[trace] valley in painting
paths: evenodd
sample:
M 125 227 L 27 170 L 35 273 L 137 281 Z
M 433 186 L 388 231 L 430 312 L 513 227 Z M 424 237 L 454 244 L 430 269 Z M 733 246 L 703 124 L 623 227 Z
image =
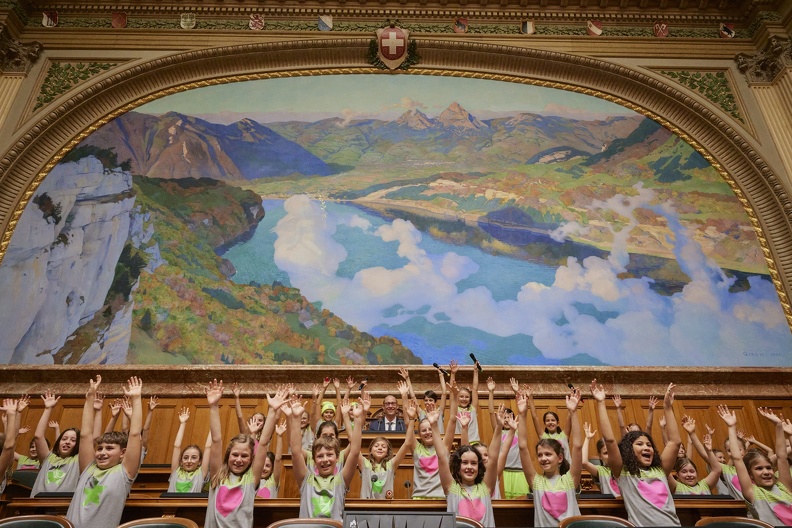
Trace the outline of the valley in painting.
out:
M 125 240 L 102 258 L 117 261 L 114 277 L 57 336 L 42 335 L 33 309 L 12 351 L 0 351 L 6 362 L 257 364 L 388 364 L 446 362 L 474 354 L 485 364 L 558 365 L 792 365 L 792 339 L 753 227 L 728 185 L 697 151 L 655 121 L 602 100 L 561 91 L 496 81 L 410 76 L 391 78 L 373 75 L 267 80 L 210 87 L 170 96 L 118 117 L 88 137 L 58 168 L 79 179 L 93 159 L 102 166 L 96 170 L 129 179 L 129 186 L 100 197 L 126 198 L 126 222 L 116 222 L 115 233 Z M 80 192 L 72 203 L 59 185 L 47 190 L 50 207 L 33 207 L 28 222 L 45 224 L 54 244 L 90 227 L 79 222 Z M 22 249 L 8 253 L 17 269 L 34 262 Z M 65 285 L 49 282 L 42 289 L 64 297 Z M 51 213 L 57 205 L 63 210 L 57 223 Z M 80 286 L 69 283 L 73 300 Z M 8 271 L 6 281 L 23 280 Z M 64 266 L 50 258 L 47 268 Z

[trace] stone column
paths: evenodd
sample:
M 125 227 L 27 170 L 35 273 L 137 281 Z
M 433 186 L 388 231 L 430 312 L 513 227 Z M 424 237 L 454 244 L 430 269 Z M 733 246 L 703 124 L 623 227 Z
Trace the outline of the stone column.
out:
M 764 121 L 768 123 L 771 135 L 786 169 L 788 183 L 792 183 L 792 40 L 773 36 L 769 40 L 764 49 L 753 55 L 740 54 L 735 57 L 739 70 L 744 73 L 763 115 Z
M 18 94 L 20 86 L 40 55 L 43 47 L 39 42 L 21 43 L 11 36 L 6 25 L 0 24 L 0 128 L 4 125 L 10 109 Z

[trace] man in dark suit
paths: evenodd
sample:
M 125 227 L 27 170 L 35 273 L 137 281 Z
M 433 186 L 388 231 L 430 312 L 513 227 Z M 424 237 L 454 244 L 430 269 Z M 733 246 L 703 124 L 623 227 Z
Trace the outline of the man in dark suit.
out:
M 405 424 L 402 418 L 397 416 L 398 410 L 398 403 L 396 397 L 392 395 L 387 395 L 383 401 L 383 416 L 371 422 L 369 428 L 370 431 L 390 432 L 402 432 L 406 431 Z

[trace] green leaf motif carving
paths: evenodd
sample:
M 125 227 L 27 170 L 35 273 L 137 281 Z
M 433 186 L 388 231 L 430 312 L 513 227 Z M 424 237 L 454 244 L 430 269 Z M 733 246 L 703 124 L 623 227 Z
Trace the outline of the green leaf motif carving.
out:
M 721 107 L 725 112 L 744 124 L 745 121 L 741 114 L 727 77 L 725 72 L 700 72 L 678 71 L 661 71 L 660 73 L 697 92 L 709 100 Z
M 52 63 L 42 84 L 40 90 L 34 110 L 35 110 L 47 104 L 73 87 L 95 75 L 103 72 L 115 66 L 115 64 L 109 63 L 78 63 L 74 64 L 70 63 Z

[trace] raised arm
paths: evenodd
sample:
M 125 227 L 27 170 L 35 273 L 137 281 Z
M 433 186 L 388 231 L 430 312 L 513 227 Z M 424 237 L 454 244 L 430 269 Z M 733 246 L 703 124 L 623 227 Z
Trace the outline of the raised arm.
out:
M 571 391 L 566 397 L 566 405 L 571 421 L 571 436 L 569 441 L 571 454 L 571 458 L 570 471 L 576 488 L 579 486 L 582 466 L 582 446 L 583 444 L 581 426 L 577 410 L 581 397 L 580 389 L 576 388 Z
M 496 385 L 492 377 L 488 377 L 486 381 L 486 385 L 488 390 L 488 410 L 492 429 L 494 433 L 498 432 L 496 428 L 496 419 L 495 415 L 496 411 L 494 403 L 494 393 Z
M 333 420 L 336 424 L 339 429 L 344 428 L 349 428 L 345 421 L 345 414 L 339 412 L 343 401 L 342 394 L 340 387 L 340 380 L 337 378 L 333 378 L 332 382 L 335 389 L 336 397 L 336 407 L 337 411 Z
M 123 399 L 117 398 L 109 405 L 111 412 L 111 416 L 104 430 L 105 433 L 112 432 L 115 428 L 118 419 L 121 413 L 123 404 Z
M 528 389 L 519 392 L 517 396 L 517 403 L 519 418 L 517 425 L 518 427 L 517 433 L 521 464 L 529 486 L 533 486 L 534 479 L 536 475 L 536 470 L 533 464 L 531 453 L 528 443 L 527 424 L 528 420 L 529 400 Z
M 492 455 L 490 456 L 486 465 L 484 480 L 491 496 L 496 490 L 499 473 L 498 468 L 501 445 L 501 432 L 504 426 L 505 414 L 505 407 L 502 403 L 495 414 L 496 420 L 496 425 L 492 439 L 488 448 L 492 451 Z
M 146 418 L 145 422 L 143 426 L 141 438 L 141 446 L 144 451 L 148 448 L 148 444 L 153 414 L 154 409 L 159 405 L 159 401 L 157 395 L 151 395 L 148 405 L 149 411 Z
M 136 478 L 141 464 L 143 419 L 142 414 L 142 381 L 133 375 L 128 381 L 127 385 L 124 389 L 125 396 L 130 399 L 132 406 L 132 412 L 125 456 L 122 463 L 128 477 L 132 479 Z
M 415 442 L 415 421 L 417 417 L 418 410 L 414 401 L 410 400 L 404 410 L 405 418 L 405 439 L 401 446 L 392 459 L 392 466 L 395 473 L 408 452 L 412 452 Z
M 84 471 L 94 458 L 94 419 L 95 411 L 93 405 L 97 390 L 101 383 L 101 376 L 97 374 L 96 378 L 89 381 L 89 387 L 86 393 L 82 416 L 79 443 L 79 454 L 78 459 L 80 472 Z
M 620 438 L 627 434 L 628 430 L 625 421 L 623 413 L 623 406 L 621 398 L 619 394 L 614 394 L 612 397 L 616 410 L 618 430 L 619 430 Z
M 182 407 L 178 415 L 179 421 L 179 427 L 174 441 L 171 462 L 171 472 L 175 471 L 180 466 L 181 458 L 181 448 L 187 421 L 189 420 L 190 414 L 189 409 Z
M 104 403 L 104 394 L 96 392 L 98 393 L 95 396 L 93 405 L 95 413 L 94 416 L 93 431 L 94 429 L 94 437 L 97 438 L 102 435 L 102 411 Z
M 760 414 L 775 424 L 775 453 L 777 460 L 778 479 L 788 490 L 792 490 L 792 474 L 790 474 L 790 466 L 787 453 L 784 427 L 785 423 L 782 416 L 776 415 L 771 409 L 761 406 L 758 410 Z
M 606 393 L 602 385 L 597 385 L 596 379 L 591 382 L 590 388 L 592 395 L 596 403 L 597 414 L 599 426 L 602 436 L 607 447 L 608 457 L 608 466 L 611 470 L 613 477 L 617 478 L 620 476 L 623 465 L 623 461 L 620 452 L 617 441 L 614 436 L 611 424 L 608 416 L 606 402 Z
M 742 458 L 739 446 L 739 441 L 737 435 L 737 422 L 736 413 L 732 411 L 725 405 L 718 405 L 718 413 L 728 428 L 729 448 L 731 460 L 735 467 L 743 496 L 747 502 L 753 503 L 755 498 L 753 487 L 753 482 Z
M 439 381 L 441 390 L 441 394 L 439 406 L 437 406 L 437 409 L 440 414 L 440 420 L 445 414 L 445 410 L 447 399 L 447 388 L 445 378 L 445 374 L 438 369 L 437 372 L 439 376 Z
M 644 431 L 646 432 L 654 438 L 653 434 L 654 416 L 654 411 L 657 404 L 659 400 L 654 396 L 650 396 L 648 403 L 648 410 L 646 424 Z
M 435 446 L 438 463 L 438 468 L 441 484 L 444 494 L 448 494 L 449 489 L 453 482 L 453 477 L 450 469 L 449 460 L 449 451 L 442 439 L 438 424 L 439 414 L 436 410 L 427 413 L 427 418 L 431 426 L 434 446 Z
M 282 409 L 288 421 L 289 443 L 292 454 L 293 475 L 298 488 L 301 486 L 303 481 L 308 474 L 308 468 L 305 457 L 299 455 L 302 451 L 302 437 L 300 423 L 300 418 L 304 410 L 299 398 L 291 401 L 289 405 L 284 405 Z
M 251 434 L 244 417 L 241 405 L 240 397 L 241 393 L 241 388 L 236 382 L 232 386 L 232 392 L 234 396 L 234 400 L 236 416 L 238 424 L 240 434 Z
M 17 400 L 8 398 L 3 400 L 3 405 L 0 411 L 4 413 L 7 421 L 5 434 L 5 438 L 0 455 L 0 474 L 4 479 L 9 467 L 13 464 L 18 433 L 17 420 Z
M 478 416 L 478 410 L 479 396 L 478 392 L 479 384 L 479 370 L 480 364 L 476 360 L 473 369 L 473 380 L 471 390 L 471 407 L 476 413 Z
M 509 428 L 501 443 L 501 447 L 498 453 L 498 458 L 497 471 L 498 477 L 502 474 L 505 468 L 510 448 L 517 430 L 517 422 L 513 413 L 505 413 L 504 418 L 504 422 L 508 422 Z M 502 431 L 495 431 L 493 434 L 493 439 L 497 436 L 502 436 Z M 493 443 L 491 439 L 490 444 Z
M 405 367 L 400 367 L 398 373 L 403 379 L 407 386 L 408 391 L 408 395 L 410 399 L 416 399 L 416 397 L 411 381 L 410 377 L 409 372 Z M 406 400 L 403 400 L 402 403 L 403 409 L 406 404 Z
M 722 472 L 720 463 L 712 450 L 711 436 L 705 434 L 705 440 L 703 443 L 698 437 L 696 431 L 696 423 L 694 419 L 687 415 L 682 416 L 682 426 L 688 434 L 689 441 L 692 446 L 700 456 L 704 453 L 702 457 L 712 469 L 704 479 L 708 487 L 713 487 L 718 481 Z M 689 451 L 686 456 L 693 456 Z
M 255 489 L 259 486 L 262 472 L 266 459 L 267 451 L 266 446 L 271 442 L 272 436 L 275 430 L 277 420 L 276 415 L 280 409 L 288 399 L 288 388 L 285 386 L 280 386 L 273 397 L 267 393 L 268 409 L 263 428 L 261 432 L 259 443 L 259 447 L 254 454 L 251 468 Z
M 457 413 L 457 421 L 460 425 L 461 432 L 460 435 L 460 446 L 469 445 L 469 426 L 471 419 L 471 414 L 467 413 Z
M 365 419 L 365 414 L 363 401 L 370 398 L 365 391 L 359 400 L 359 404 L 354 406 L 351 411 L 354 421 L 354 425 L 348 433 L 349 441 L 349 450 L 342 469 L 342 474 L 345 484 L 348 489 L 356 472 L 362 441 L 362 431 Z
M 46 437 L 46 432 L 47 424 L 50 418 L 52 410 L 57 404 L 60 398 L 53 392 L 48 390 L 41 396 L 44 406 L 41 417 L 34 433 L 34 441 L 37 451 L 39 460 L 43 461 L 49 456 L 50 450 L 47 444 Z
M 276 484 L 280 482 L 280 478 L 283 467 L 283 436 L 287 429 L 286 421 L 278 423 L 275 428 L 275 434 L 277 435 L 276 446 L 274 453 L 274 457 L 273 478 Z
M 666 431 L 668 436 L 668 440 L 661 454 L 661 459 L 664 471 L 668 476 L 674 468 L 681 443 L 681 438 L 678 426 L 673 409 L 674 393 L 674 384 L 670 383 L 665 394 L 663 403 L 666 422 Z
M 535 404 L 533 397 L 532 390 L 529 386 L 526 386 L 525 389 L 527 395 L 529 408 L 530 410 L 531 416 L 537 436 L 541 438 L 544 431 L 544 425 L 537 415 Z
M 321 387 L 315 386 L 314 390 L 315 394 L 314 402 L 311 409 L 311 421 L 310 425 L 312 428 L 317 427 L 317 425 L 322 420 L 321 411 L 322 404 L 327 388 L 331 381 L 329 377 L 325 377 Z
M 55 420 L 50 420 L 48 423 L 48 427 L 53 429 L 54 431 L 54 438 L 56 439 L 60 437 L 61 432 L 59 422 Z
M 452 379 L 449 387 L 451 395 L 449 414 L 448 422 L 445 428 L 445 435 L 443 439 L 446 451 L 450 451 L 451 447 L 453 444 L 455 437 L 458 409 L 458 394 L 459 388 L 454 379 L 452 373 Z
M 222 397 L 223 391 L 223 381 L 211 380 L 205 389 L 207 401 L 209 408 L 209 425 L 211 440 L 211 446 L 208 454 L 209 460 L 209 472 L 211 479 L 222 469 L 223 459 L 222 431 L 219 408 L 219 402 Z
M 597 477 L 599 473 L 596 465 L 589 462 L 590 444 L 591 439 L 595 437 L 597 430 L 592 431 L 591 426 L 588 422 L 584 422 L 583 427 L 584 437 L 582 447 L 582 468 L 586 470 L 593 477 Z

